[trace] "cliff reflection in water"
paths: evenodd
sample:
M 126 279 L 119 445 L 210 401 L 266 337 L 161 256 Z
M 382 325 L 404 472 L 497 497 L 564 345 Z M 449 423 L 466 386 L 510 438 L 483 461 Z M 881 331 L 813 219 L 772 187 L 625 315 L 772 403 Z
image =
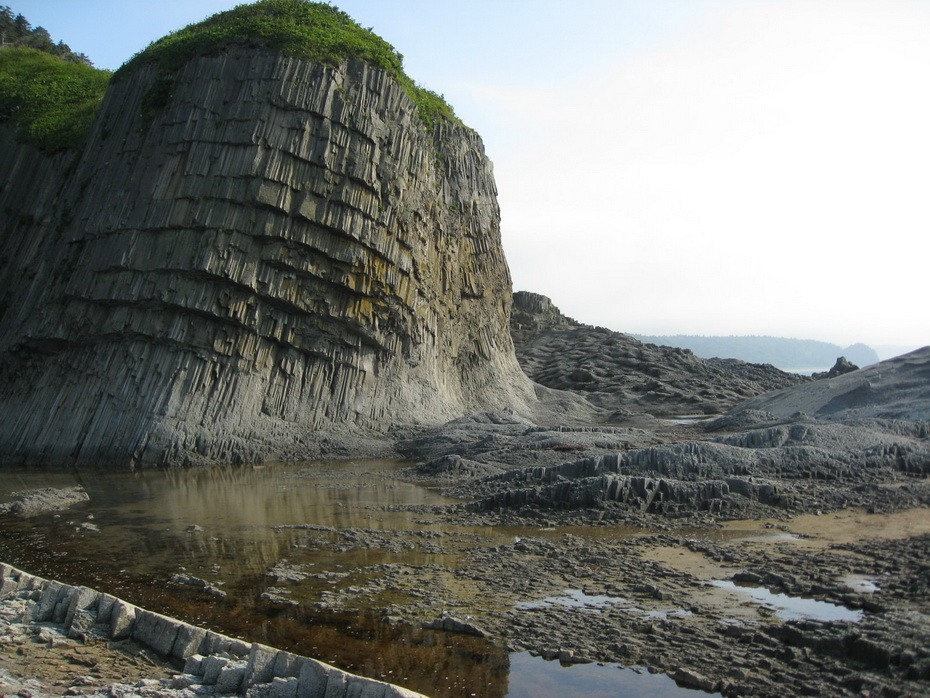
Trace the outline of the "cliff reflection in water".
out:
M 411 565 L 455 564 L 455 535 L 423 520 L 425 507 L 451 502 L 431 490 L 395 479 L 394 471 L 407 464 L 395 461 L 361 461 L 186 470 L 18 472 L 0 471 L 0 502 L 15 490 L 83 485 L 91 501 L 64 511 L 23 520 L 0 518 L 0 559 L 37 574 L 114 593 L 134 603 L 214 629 L 316 657 L 354 671 L 436 695 L 468 695 L 481 685 L 483 695 L 506 695 L 508 663 L 506 651 L 483 640 L 383 623 L 384 608 L 396 600 L 382 596 L 356 599 L 363 606 L 340 612 L 320 603 L 329 592 L 367 580 L 378 573 L 369 568 L 382 563 Z M 206 580 L 217 593 L 211 594 L 170 582 L 177 573 Z M 291 605 L 271 605 L 260 596 L 273 586 L 282 587 Z M 268 576 L 283 561 L 284 573 L 294 572 L 292 580 Z M 432 537 L 443 535 L 442 549 L 429 545 Z

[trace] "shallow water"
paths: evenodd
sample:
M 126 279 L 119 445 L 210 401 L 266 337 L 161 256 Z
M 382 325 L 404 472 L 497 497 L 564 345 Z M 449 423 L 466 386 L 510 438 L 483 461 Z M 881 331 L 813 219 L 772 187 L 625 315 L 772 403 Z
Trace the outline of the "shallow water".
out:
M 576 678 L 595 695 L 607 675 L 615 692 L 629 681 L 650 691 L 663 684 L 683 692 L 669 678 L 592 665 L 568 668 L 515 654 L 486 640 L 383 622 L 387 607 L 411 603 L 411 597 L 391 588 L 365 596 L 350 595 L 352 612 L 322 607 L 338 594 L 383 577 L 378 565 L 404 565 L 414 576 L 437 566 L 456 568 L 468 548 L 509 544 L 524 536 L 560 542 L 568 532 L 577 538 L 622 539 L 652 534 L 644 529 L 607 526 L 537 529 L 454 526 L 439 521 L 431 509 L 453 503 L 433 489 L 396 479 L 396 471 L 410 463 L 380 460 L 199 469 L 116 472 L 100 470 L 36 471 L 0 470 L 0 502 L 17 490 L 83 485 L 91 499 L 63 512 L 24 519 L 0 519 L 0 560 L 45 577 L 90 586 L 143 606 L 217 631 L 312 656 L 352 671 L 400 684 L 434 696 L 504 696 L 542 673 L 553 671 L 554 686 Z M 527 600 L 525 607 L 566 606 L 592 612 L 617 604 L 645 617 L 674 617 L 686 610 L 646 611 L 619 597 L 590 595 L 578 588 L 540 601 Z M 227 596 L 220 596 L 170 582 L 178 573 L 204 579 Z M 295 606 L 275 605 L 260 598 L 272 586 Z M 283 559 L 287 565 L 279 570 L 291 579 L 274 580 L 268 573 Z M 573 695 L 590 691 L 576 687 L 549 695 Z M 622 689 L 627 695 L 654 695 L 641 688 Z
M 409 463 L 393 461 L 359 461 L 261 467 L 221 467 L 193 470 L 151 470 L 133 473 L 92 470 L 68 471 L 0 471 L 0 502 L 17 490 L 83 485 L 91 500 L 57 514 L 0 520 L 0 559 L 33 573 L 110 592 L 136 604 L 222 632 L 317 657 L 347 669 L 437 695 L 470 695 L 472 685 L 487 686 L 482 695 L 501 696 L 507 688 L 508 660 L 506 651 L 484 640 L 382 623 L 383 609 L 393 599 L 371 598 L 369 607 L 347 612 L 321 610 L 315 606 L 329 593 L 371 579 L 371 566 L 388 563 L 416 566 L 455 563 L 461 544 L 489 536 L 489 545 L 512 540 L 512 532 L 448 527 L 433 521 L 427 508 L 451 502 L 431 489 L 397 480 L 393 472 Z M 227 594 L 224 598 L 170 583 L 178 572 L 203 579 Z M 266 575 L 283 558 L 305 578 L 279 582 Z M 276 606 L 260 600 L 262 592 L 275 585 L 300 606 Z M 98 532 L 81 527 L 93 522 Z
M 716 580 L 711 583 L 716 587 L 728 590 L 749 598 L 763 606 L 774 609 L 775 616 L 783 620 L 798 620 L 805 619 L 825 621 L 843 621 L 856 622 L 861 620 L 864 612 L 828 602 L 809 598 L 795 597 L 780 593 L 774 593 L 763 587 L 746 586 L 737 584 L 728 580 Z
M 620 696 L 634 696 L 638 698 L 665 698 L 702 695 L 715 695 L 684 688 L 677 685 L 674 680 L 663 674 L 650 674 L 645 671 L 611 665 L 590 664 L 562 665 L 557 661 L 549 661 L 524 652 L 510 654 L 511 676 L 506 697 L 511 698 L 563 698 L 567 696 L 583 696 L 587 698 L 616 698 Z
M 548 597 L 540 600 L 520 602 L 514 605 L 517 610 L 533 610 L 554 607 L 572 608 L 583 612 L 588 611 L 596 612 L 614 606 L 619 606 L 629 613 L 642 616 L 643 618 L 654 619 L 685 618 L 693 615 L 691 611 L 679 608 L 659 609 L 647 611 L 634 605 L 632 601 L 623 597 L 602 595 L 590 595 L 579 589 L 567 589 L 559 595 Z
M 628 600 L 621 597 L 615 597 L 603 595 L 589 595 L 578 589 L 567 589 L 561 595 L 548 597 L 538 601 L 529 601 L 517 603 L 515 607 L 520 610 L 529 610 L 557 606 L 584 609 L 602 609 L 614 604 L 629 604 Z
M 872 594 L 880 591 L 880 587 L 875 579 L 869 576 L 853 574 L 848 574 L 842 578 L 841 582 L 858 593 L 868 594 Z
M 710 421 L 720 415 L 694 414 L 690 414 L 686 415 L 678 415 L 661 419 L 662 422 L 675 425 L 686 425 L 697 424 Z

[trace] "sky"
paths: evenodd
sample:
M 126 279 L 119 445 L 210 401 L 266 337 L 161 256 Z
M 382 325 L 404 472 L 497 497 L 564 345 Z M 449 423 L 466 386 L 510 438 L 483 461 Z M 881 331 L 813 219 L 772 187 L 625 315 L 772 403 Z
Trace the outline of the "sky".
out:
M 770 335 L 908 349 L 930 345 L 930 40 L 930 2 L 923 0 L 409 0 L 344 0 L 333 3 L 390 42 L 404 57 L 406 73 L 421 84 L 444 95 L 461 119 L 481 135 L 494 168 L 502 214 L 502 237 L 515 288 L 548 295 L 564 313 L 580 321 L 634 334 Z M 113 69 L 162 35 L 240 3 L 229 0 L 0 0 L 103 68 Z

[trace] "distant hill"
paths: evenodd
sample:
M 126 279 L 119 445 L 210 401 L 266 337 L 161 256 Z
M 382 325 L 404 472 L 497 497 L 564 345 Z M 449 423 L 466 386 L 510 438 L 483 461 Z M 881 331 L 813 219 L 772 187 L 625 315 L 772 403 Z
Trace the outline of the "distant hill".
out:
M 861 343 L 846 347 L 821 341 L 765 336 L 701 336 L 693 335 L 647 336 L 633 334 L 642 342 L 689 349 L 701 358 L 734 358 L 753 363 L 770 364 L 785 370 L 829 368 L 839 356 L 844 356 L 851 362 L 861 367 L 877 363 L 880 359 L 873 349 Z

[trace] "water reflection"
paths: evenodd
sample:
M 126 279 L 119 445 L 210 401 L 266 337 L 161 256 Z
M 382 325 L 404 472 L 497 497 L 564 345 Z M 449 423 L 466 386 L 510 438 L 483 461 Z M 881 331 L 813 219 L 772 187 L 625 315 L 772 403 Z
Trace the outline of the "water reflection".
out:
M 28 519 L 0 519 L 0 559 L 37 574 L 113 593 L 135 603 L 219 631 L 314 656 L 346 668 L 435 695 L 468 696 L 480 685 L 484 696 L 502 696 L 506 688 L 508 666 L 507 651 L 479 638 L 459 637 L 382 622 L 384 599 L 373 598 L 349 612 L 315 606 L 327 593 L 373 578 L 372 566 L 388 562 L 410 566 L 455 563 L 457 534 L 426 520 L 423 508 L 451 502 L 432 490 L 394 479 L 393 471 L 410 464 L 391 460 L 312 464 L 130 472 L 93 471 L 0 471 L 0 502 L 17 490 L 83 485 L 91 500 L 60 513 Z M 170 583 L 179 572 L 202 579 L 226 593 L 225 597 Z M 260 597 L 270 587 L 279 587 L 299 605 L 277 606 Z M 306 573 L 302 578 L 278 579 L 268 574 L 282 561 Z M 480 534 L 468 530 L 469 541 Z M 97 530 L 82 526 L 92 521 Z
M 845 621 L 856 622 L 862 619 L 863 611 L 850 609 L 840 605 L 814 599 L 790 596 L 780 593 L 774 593 L 763 587 L 746 586 L 737 584 L 728 580 L 714 580 L 713 585 L 748 597 L 764 606 L 774 609 L 776 617 L 785 620 L 794 620 L 807 619 L 825 621 Z
M 510 654 L 511 670 L 507 698 L 563 698 L 567 696 L 584 696 L 588 698 L 615 698 L 619 696 L 635 696 L 639 698 L 667 698 L 708 694 L 678 686 L 669 676 L 662 674 L 650 674 L 645 671 L 609 665 L 593 664 L 583 664 L 564 666 L 555 661 L 547 661 L 526 652 Z
M 865 575 L 851 574 L 847 574 L 842 578 L 841 582 L 856 592 L 864 594 L 874 594 L 881 589 L 874 578 Z
M 560 595 L 550 597 L 537 601 L 518 602 L 514 607 L 520 610 L 528 610 L 545 608 L 555 606 L 583 609 L 601 609 L 613 604 L 621 604 L 625 605 L 629 603 L 626 598 L 601 595 L 590 595 L 579 589 L 567 589 Z

